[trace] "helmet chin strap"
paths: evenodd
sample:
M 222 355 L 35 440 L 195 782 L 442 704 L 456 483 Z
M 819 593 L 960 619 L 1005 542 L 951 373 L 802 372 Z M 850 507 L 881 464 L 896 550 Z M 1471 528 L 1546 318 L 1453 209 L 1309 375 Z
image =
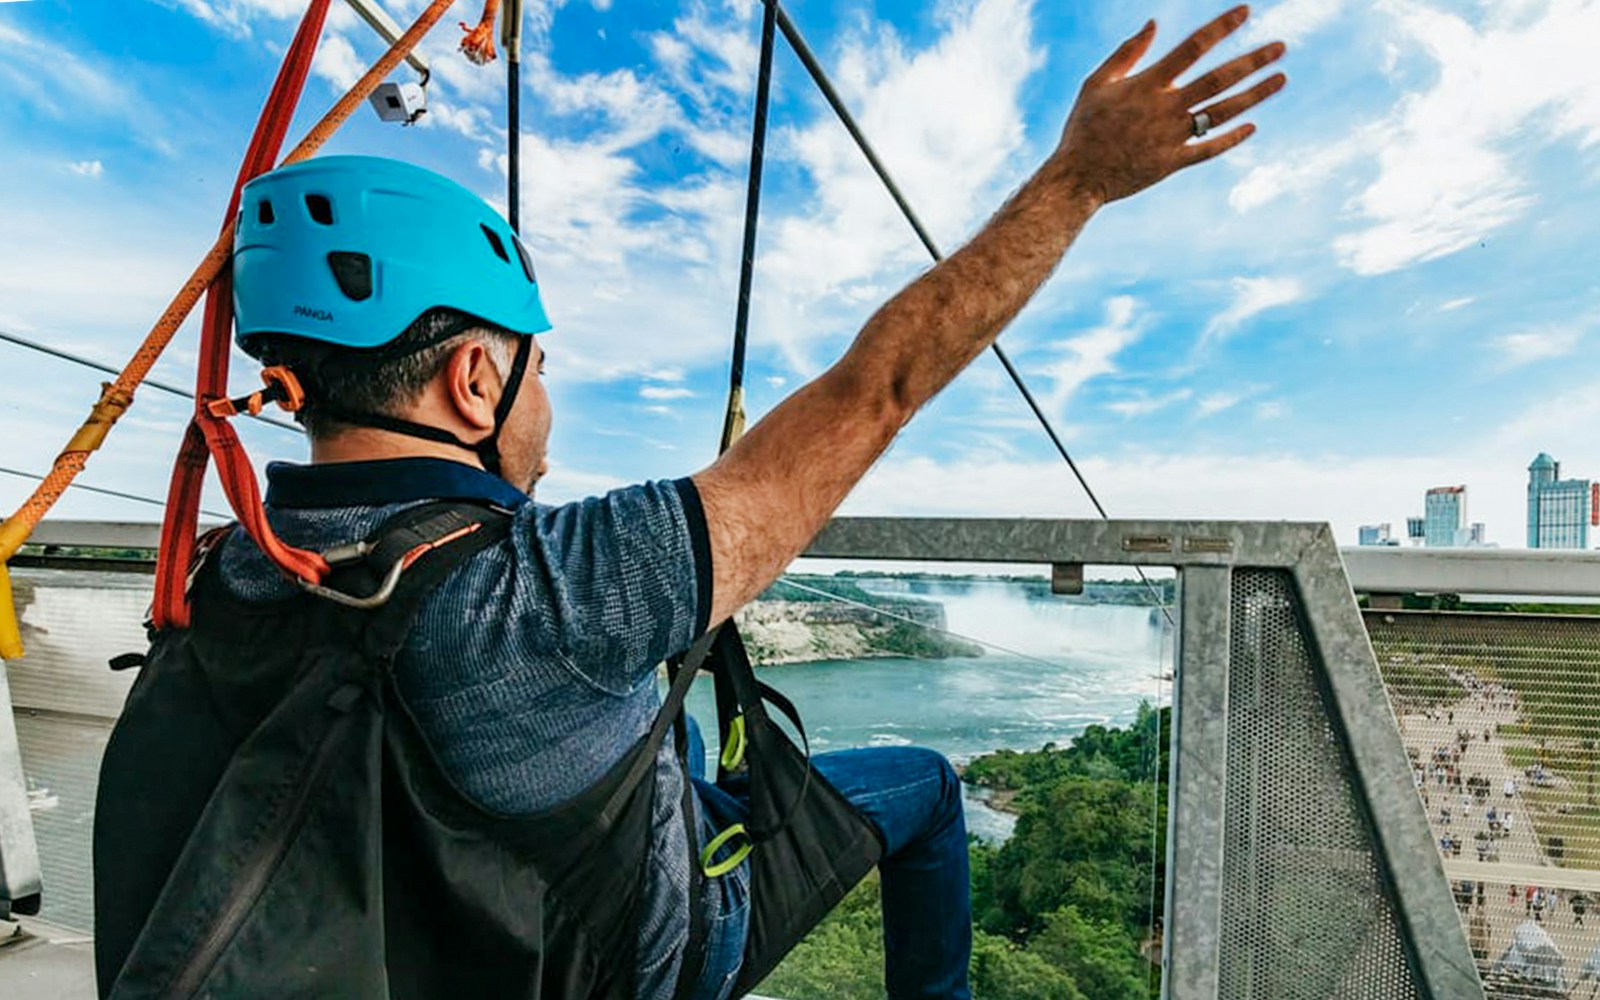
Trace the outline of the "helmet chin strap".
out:
M 531 356 L 533 337 L 521 335 L 510 371 L 505 381 L 504 390 L 495 410 L 493 427 L 488 436 L 474 444 L 463 441 L 450 431 L 379 413 L 348 410 L 331 401 L 317 398 L 313 404 L 324 414 L 344 423 L 375 428 L 457 447 L 475 454 L 488 472 L 495 475 L 502 475 L 502 464 L 498 444 L 498 438 L 518 394 Z

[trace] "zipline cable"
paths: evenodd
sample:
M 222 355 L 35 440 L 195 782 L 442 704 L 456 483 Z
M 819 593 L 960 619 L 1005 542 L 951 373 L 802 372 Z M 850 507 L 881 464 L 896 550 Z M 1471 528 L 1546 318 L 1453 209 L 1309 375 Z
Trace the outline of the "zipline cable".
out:
M 137 494 L 130 493 L 74 482 L 68 485 L 71 488 L 165 508 L 165 501 Z M 42 481 L 45 477 L 41 475 L 7 467 L 0 466 L 0 474 L 6 474 L 35 481 Z M 228 515 L 202 508 L 201 513 L 227 521 L 231 519 Z
M 777 6 L 775 0 L 764 0 L 764 9 L 745 213 L 741 263 L 734 338 L 731 358 L 728 402 L 719 450 L 724 453 L 743 433 L 745 422 L 743 383 L 760 201 L 774 49 Z
M 507 191 L 508 220 L 514 233 L 520 234 L 520 192 L 521 168 L 520 135 L 520 88 L 521 37 L 523 18 L 523 0 L 506 0 L 501 15 L 501 43 L 506 55 L 507 92 L 508 162 Z
M 116 375 L 119 371 L 114 367 L 31 340 L 0 329 L 0 340 L 107 374 Z M 192 401 L 195 397 L 193 393 L 173 385 L 147 378 L 143 385 Z M 240 414 L 269 425 L 302 434 L 302 428 L 293 423 L 261 414 L 246 414 Z
M 1151 721 L 1152 733 L 1148 735 L 1150 781 L 1151 785 L 1149 887 L 1147 906 L 1147 926 L 1153 934 L 1157 912 L 1157 892 L 1158 860 L 1161 856 L 1160 847 L 1160 802 L 1162 773 L 1160 765 L 1162 718 L 1162 699 L 1165 682 L 1165 668 L 1168 664 L 1167 636 L 1175 630 L 1163 629 L 1158 648 L 1156 683 L 1156 692 Z M 1146 962 L 1146 990 L 1148 995 L 1154 992 L 1159 970 L 1158 962 Z M 1163 915 L 1165 902 L 1164 898 L 1161 903 Z
M 944 260 L 943 254 L 891 176 L 855 120 L 807 43 L 778 0 L 765 0 L 769 15 L 775 12 L 778 27 L 822 94 L 858 147 L 925 248 L 936 262 Z M 1065 461 L 1102 520 L 1110 520 L 1109 515 L 1062 441 L 1018 370 L 997 340 L 991 348 L 1042 427 L 1060 456 Z M 1140 567 L 1135 567 L 1137 574 L 1154 595 L 1155 589 Z M 1164 603 L 1157 600 L 1169 624 L 1174 623 Z

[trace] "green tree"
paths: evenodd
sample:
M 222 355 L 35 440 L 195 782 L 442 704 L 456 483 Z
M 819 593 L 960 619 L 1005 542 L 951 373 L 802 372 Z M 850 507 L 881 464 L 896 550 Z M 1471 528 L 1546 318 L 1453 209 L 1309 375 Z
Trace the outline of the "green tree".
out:
M 1133 933 L 1145 926 L 1151 890 L 1151 822 L 1164 830 L 1164 796 L 1153 818 L 1151 784 L 1069 777 L 1038 787 L 1028 786 L 1018 800 L 1022 810 L 1014 834 L 988 865 L 991 881 L 984 894 L 986 909 L 977 914 L 983 929 L 1021 937 L 1040 929 L 1042 916 L 1066 906 L 1076 906 L 1081 914 L 1094 919 L 1115 921 Z M 1159 899 L 1162 857 L 1156 857 L 1156 894 Z
M 1149 966 L 1124 928 L 1114 921 L 1096 921 L 1083 918 L 1074 907 L 1069 906 L 1045 916 L 1043 929 L 1029 942 L 1028 952 L 1065 973 L 1085 995 L 1101 1000 L 1141 1000 L 1145 995 Z
M 971 970 L 971 984 L 974 996 L 983 1000 L 1086 1000 L 1094 994 L 1081 991 L 1069 974 L 1038 955 L 1001 936 L 977 931 L 974 936 Z

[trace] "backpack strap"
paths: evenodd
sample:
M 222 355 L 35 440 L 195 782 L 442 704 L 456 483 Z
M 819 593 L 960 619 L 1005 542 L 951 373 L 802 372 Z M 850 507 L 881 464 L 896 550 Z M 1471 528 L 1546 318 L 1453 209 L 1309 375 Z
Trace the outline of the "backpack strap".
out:
M 504 508 L 484 503 L 441 501 L 412 507 L 392 517 L 366 540 L 330 548 L 324 556 L 335 570 L 323 584 L 298 581 L 306 592 L 356 612 L 358 625 L 370 653 L 383 660 L 391 660 L 403 644 L 422 603 L 443 580 L 468 559 L 508 537 L 513 514 Z
M 708 654 L 717 631 L 714 627 L 687 652 L 669 660 L 667 665 L 670 682 L 669 698 L 657 720 L 659 726 L 670 708 L 677 757 L 683 773 L 682 816 L 689 853 L 689 928 L 687 940 L 680 958 L 679 972 L 673 995 L 674 1000 L 689 1000 L 694 996 L 705 962 L 708 933 L 704 911 L 703 884 L 705 877 L 703 866 L 697 862 L 699 851 L 698 800 L 693 782 L 689 776 L 687 713 L 678 692 L 680 688 L 685 697 Z M 730 622 L 721 627 L 734 628 Z

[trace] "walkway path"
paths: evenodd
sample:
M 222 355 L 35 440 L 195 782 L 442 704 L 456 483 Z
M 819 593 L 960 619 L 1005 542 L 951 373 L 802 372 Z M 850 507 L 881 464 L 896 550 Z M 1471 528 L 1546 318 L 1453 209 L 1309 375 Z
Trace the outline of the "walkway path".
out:
M 1422 790 L 1435 843 L 1448 833 L 1461 839 L 1460 855 L 1444 855 L 1446 873 L 1454 881 L 1485 881 L 1485 910 L 1490 928 L 1489 960 L 1493 963 L 1509 945 L 1513 928 L 1531 917 L 1526 895 L 1529 881 L 1553 896 L 1559 888 L 1562 902 L 1546 908 L 1542 923 L 1564 955 L 1570 984 L 1592 950 L 1600 945 L 1600 872 L 1553 867 L 1538 841 L 1532 810 L 1522 794 L 1528 779 L 1507 757 L 1506 742 L 1493 731 L 1519 722 L 1519 714 L 1511 696 L 1480 690 L 1453 704 L 1422 713 L 1408 713 L 1400 718 L 1402 740 L 1424 767 L 1438 748 L 1456 749 L 1460 732 L 1472 733 L 1456 765 L 1462 782 L 1479 775 L 1490 782 L 1487 802 L 1473 798 L 1469 807 L 1463 809 L 1462 792 L 1429 776 Z M 1476 833 L 1488 830 L 1487 810 L 1492 805 L 1500 815 L 1509 807 L 1513 816 L 1511 834 L 1492 840 L 1498 850 L 1498 862 L 1478 863 Z M 1578 927 L 1567 900 L 1580 889 L 1592 900 L 1583 925 Z M 1503 791 L 1507 778 L 1515 781 L 1515 794 L 1508 800 Z M 1445 822 L 1443 809 L 1449 808 L 1450 821 Z

